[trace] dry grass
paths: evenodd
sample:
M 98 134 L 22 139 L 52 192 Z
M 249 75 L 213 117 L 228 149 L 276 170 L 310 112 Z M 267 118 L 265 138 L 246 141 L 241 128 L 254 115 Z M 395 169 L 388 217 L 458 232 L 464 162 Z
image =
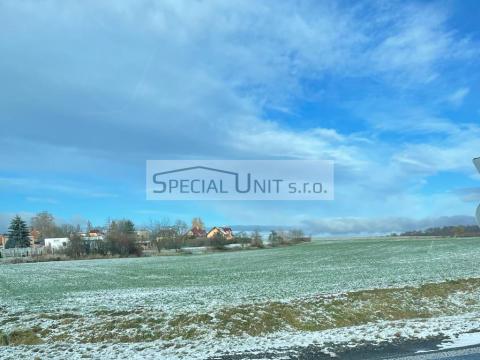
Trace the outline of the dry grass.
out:
M 96 342 L 117 340 L 124 342 L 149 341 L 153 340 L 194 339 L 207 332 L 215 334 L 219 337 L 248 335 L 253 336 L 260 336 L 282 330 L 317 331 L 340 327 L 356 326 L 383 320 L 395 320 L 424 319 L 441 315 L 451 315 L 469 311 L 476 308 L 480 309 L 480 297 L 466 299 L 463 303 L 453 302 L 450 298 L 457 294 L 469 294 L 480 293 L 480 279 L 467 279 L 433 284 L 426 284 L 417 288 L 412 287 L 402 288 L 369 290 L 353 292 L 338 296 L 324 296 L 285 303 L 281 302 L 270 302 L 222 308 L 213 314 L 187 313 L 176 315 L 168 319 L 163 315 L 155 317 L 139 315 L 137 311 L 129 314 L 135 318 L 125 319 L 124 311 L 116 316 L 110 313 L 109 320 L 89 330 L 89 336 L 84 338 L 84 342 Z M 134 330 L 127 335 L 124 330 Z
M 84 343 L 115 342 L 141 342 L 158 340 L 171 341 L 193 339 L 199 339 L 209 333 L 218 337 L 247 335 L 254 336 L 261 336 L 283 330 L 300 331 L 319 331 L 335 328 L 362 325 L 378 321 L 386 321 L 416 319 L 425 319 L 437 316 L 454 315 L 474 311 L 480 311 L 480 279 L 467 279 L 427 284 L 417 287 L 381 289 L 359 291 L 333 296 L 319 296 L 288 302 L 266 302 L 227 307 L 222 307 L 211 313 L 194 313 L 168 314 L 160 312 L 154 313 L 143 307 L 122 311 L 96 310 L 90 314 L 82 315 L 70 313 L 43 313 L 38 317 L 38 321 L 50 321 L 48 329 L 34 328 L 23 330 L 16 330 L 7 334 L 0 332 L 0 344 L 7 345 L 50 343 L 65 343 L 77 340 Z M 87 321 L 87 317 L 96 319 L 94 323 Z
M 10 334 L 0 333 L 0 345 L 9 345 L 13 346 L 18 345 L 35 345 L 43 343 L 39 333 L 41 329 L 34 328 L 32 329 L 19 329 L 11 331 Z

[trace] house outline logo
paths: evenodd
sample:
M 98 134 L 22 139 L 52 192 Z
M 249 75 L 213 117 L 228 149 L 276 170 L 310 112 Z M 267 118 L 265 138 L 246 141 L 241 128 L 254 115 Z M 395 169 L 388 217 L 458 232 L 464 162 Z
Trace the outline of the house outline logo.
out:
M 251 173 L 247 173 L 247 189 L 240 189 L 240 182 L 239 180 L 240 174 L 237 172 L 230 171 L 199 165 L 194 166 L 177 169 L 166 171 L 161 172 L 157 172 L 153 174 L 152 179 L 155 184 L 161 183 L 157 181 L 157 176 L 165 175 L 182 172 L 190 171 L 199 169 L 206 170 L 214 172 L 226 174 L 235 176 L 235 189 L 237 193 L 247 193 L 250 191 L 251 181 Z M 163 191 L 153 190 L 154 193 L 163 193 Z

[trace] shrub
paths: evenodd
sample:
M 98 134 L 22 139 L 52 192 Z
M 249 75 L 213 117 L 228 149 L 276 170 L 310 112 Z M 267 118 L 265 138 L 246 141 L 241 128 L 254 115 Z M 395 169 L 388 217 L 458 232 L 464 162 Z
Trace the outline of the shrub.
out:
M 135 255 L 139 256 L 142 254 L 142 250 L 137 241 L 134 224 L 129 220 L 121 220 L 117 221 L 113 221 L 110 225 L 107 235 L 106 241 L 106 245 L 109 251 L 113 255 L 119 255 L 123 256 L 130 255 Z
M 260 248 L 264 248 L 262 237 L 259 232 L 259 231 L 256 230 L 253 234 L 251 240 L 251 246 L 254 247 Z
M 216 249 L 220 250 L 225 249 L 225 246 L 228 242 L 226 238 L 221 233 L 217 233 L 210 241 L 211 246 Z
M 0 332 L 0 346 L 7 346 L 9 344 L 8 339 L 8 338 L 7 334 L 6 334 L 2 332 Z
M 272 247 L 274 247 L 284 243 L 284 240 L 282 236 L 280 235 L 275 231 L 271 231 L 270 235 L 269 236 L 269 242 Z
M 44 343 L 40 337 L 36 332 L 31 329 L 18 329 L 12 331 L 8 336 L 3 333 L 0 336 L 0 345 L 34 345 Z

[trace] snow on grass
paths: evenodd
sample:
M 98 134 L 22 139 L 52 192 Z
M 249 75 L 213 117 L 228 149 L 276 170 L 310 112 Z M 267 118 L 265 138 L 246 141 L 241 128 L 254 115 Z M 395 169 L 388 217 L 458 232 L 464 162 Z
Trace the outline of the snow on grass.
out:
M 248 336 L 216 339 L 212 338 L 192 341 L 158 341 L 135 343 L 95 343 L 91 344 L 73 343 L 46 344 L 30 346 L 0 347 L 0 358 L 5 359 L 31 358 L 46 356 L 53 359 L 69 358 L 74 359 L 88 358 L 99 359 L 192 359 L 203 359 L 225 355 L 256 353 L 264 353 L 268 348 L 270 354 L 275 355 L 279 358 L 283 355 L 294 355 L 296 351 L 293 346 L 305 347 L 310 345 L 314 345 L 322 349 L 324 353 L 334 355 L 336 350 L 341 347 L 353 347 L 364 343 L 377 344 L 394 341 L 400 339 L 428 339 L 434 337 L 441 336 L 453 338 L 462 333 L 478 329 L 480 317 L 476 314 L 465 314 L 458 316 L 451 316 L 428 319 L 421 321 L 415 320 L 384 322 L 380 322 L 359 326 L 344 328 L 338 328 L 315 332 L 299 332 L 281 331 L 261 337 L 252 337 Z
M 327 352 L 334 352 L 336 346 L 354 346 L 364 341 L 389 341 L 396 338 L 425 338 L 431 336 L 453 336 L 463 332 L 477 330 L 480 305 L 480 272 L 477 265 L 480 252 L 480 239 L 397 240 L 374 239 L 368 240 L 318 242 L 285 248 L 194 256 L 79 261 L 10 265 L 0 266 L 0 333 L 8 334 L 18 330 L 29 331 L 40 338 L 43 344 L 24 346 L 0 346 L 0 357 L 32 357 L 46 351 L 53 357 L 74 357 L 93 353 L 97 358 L 158 358 L 159 353 L 164 358 L 204 358 L 224 353 L 227 349 L 231 352 L 258 351 L 272 348 L 278 354 L 293 346 L 320 345 Z M 467 278 L 471 280 L 449 281 L 444 280 Z
M 464 333 L 456 335 L 441 343 L 438 347 L 439 349 L 443 350 L 456 348 L 463 347 L 471 346 L 480 344 L 480 332 L 475 332 L 471 333 Z

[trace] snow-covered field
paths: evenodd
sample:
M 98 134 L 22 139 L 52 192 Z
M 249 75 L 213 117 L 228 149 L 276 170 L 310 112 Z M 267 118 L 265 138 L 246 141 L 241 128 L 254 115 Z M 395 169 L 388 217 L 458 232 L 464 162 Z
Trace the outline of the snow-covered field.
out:
M 479 330 L 480 306 L 480 288 L 475 281 L 451 287 L 444 293 L 441 287 L 414 292 L 399 290 L 393 293 L 359 292 L 364 289 L 399 288 L 455 279 L 480 278 L 480 239 L 359 239 L 336 241 L 317 241 L 307 244 L 282 248 L 187 256 L 56 262 L 0 266 L 0 333 L 9 334 L 25 330 L 31 332 L 34 345 L 0 346 L 0 358 L 66 357 L 125 358 L 203 358 L 234 352 L 274 350 L 279 354 L 294 347 L 315 344 L 330 352 L 337 345 L 353 346 L 363 341 L 378 342 L 399 338 L 423 338 L 440 335 L 449 336 Z M 387 306 L 389 301 L 396 302 L 395 309 L 403 308 L 399 315 Z

